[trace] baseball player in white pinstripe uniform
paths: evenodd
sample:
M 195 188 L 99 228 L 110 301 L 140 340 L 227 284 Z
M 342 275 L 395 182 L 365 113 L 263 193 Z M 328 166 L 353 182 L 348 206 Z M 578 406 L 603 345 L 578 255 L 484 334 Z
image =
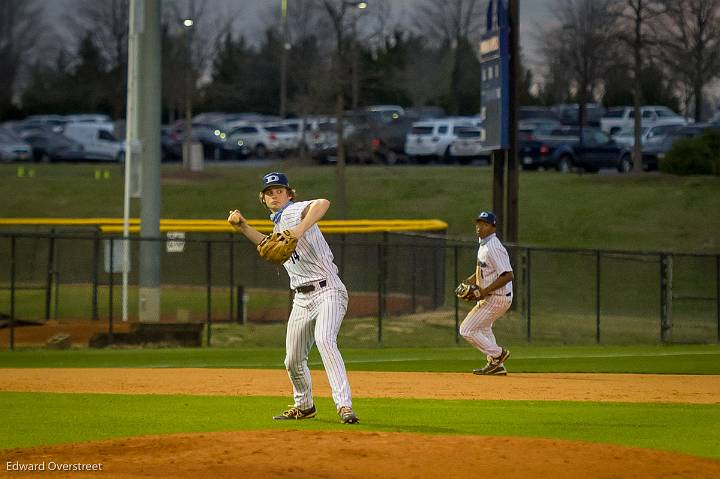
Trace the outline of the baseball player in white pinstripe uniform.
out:
M 494 322 L 506 313 L 512 302 L 512 285 L 513 275 L 508 253 L 496 235 L 496 216 L 493 212 L 483 211 L 476 218 L 475 227 L 479 240 L 479 245 L 475 273 L 466 279 L 464 283 L 477 285 L 480 289 L 475 297 L 479 300 L 462 322 L 459 332 L 473 346 L 487 355 L 487 364 L 482 368 L 472 370 L 474 374 L 485 375 L 507 375 L 504 363 L 510 356 L 510 352 L 497 344 L 492 328 Z
M 352 407 L 351 391 L 343 359 L 337 346 L 337 336 L 347 307 L 348 297 L 346 288 L 338 276 L 338 270 L 333 261 L 333 255 L 316 222 L 324 216 L 331 203 L 325 199 L 298 202 L 294 201 L 296 195 L 285 174 L 274 171 L 264 176 L 260 200 L 271 212 L 275 232 L 290 230 L 298 239 L 298 244 L 290 259 L 283 264 L 289 275 L 291 288 L 294 292 L 293 306 L 287 325 L 285 365 L 293 387 L 294 404 L 281 414 L 273 417 L 276 421 L 315 418 L 316 410 L 313 400 L 311 378 L 307 363 L 308 354 L 314 342 L 318 347 L 332 392 L 332 396 L 341 422 L 351 424 L 359 421 Z M 228 219 L 231 225 L 256 245 L 262 240 L 264 235 L 248 225 L 245 219 L 238 210 L 232 210 Z

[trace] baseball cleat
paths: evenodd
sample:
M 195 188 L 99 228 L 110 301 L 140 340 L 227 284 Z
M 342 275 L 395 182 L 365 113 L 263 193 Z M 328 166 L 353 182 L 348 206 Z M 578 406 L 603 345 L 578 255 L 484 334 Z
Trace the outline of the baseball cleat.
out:
M 338 414 L 340 417 L 342 423 L 349 424 L 354 424 L 359 422 L 359 419 L 354 412 L 351 407 L 343 406 L 338 410 Z
M 504 376 L 507 375 L 507 371 L 503 364 L 499 363 L 495 364 L 492 363 L 487 365 L 481 369 L 474 369 L 472 374 L 481 375 L 500 375 Z
M 503 348 L 501 348 L 501 353 L 497 358 L 493 358 L 493 361 L 495 361 L 499 363 L 504 363 L 510 356 L 510 351 Z
M 307 419 L 312 418 L 316 416 L 316 409 L 314 405 L 307 409 L 303 410 L 295 406 L 288 406 L 291 408 L 278 415 L 273 417 L 274 420 L 294 420 Z

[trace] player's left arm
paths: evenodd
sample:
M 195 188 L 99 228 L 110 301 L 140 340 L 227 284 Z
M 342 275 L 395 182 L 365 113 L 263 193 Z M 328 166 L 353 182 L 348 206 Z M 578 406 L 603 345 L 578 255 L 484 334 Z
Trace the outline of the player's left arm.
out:
M 299 238 L 318 221 L 324 217 L 330 206 L 330 201 L 326 199 L 315 199 L 307 206 L 306 206 L 301 215 L 301 220 L 299 224 L 290 230 L 297 238 Z

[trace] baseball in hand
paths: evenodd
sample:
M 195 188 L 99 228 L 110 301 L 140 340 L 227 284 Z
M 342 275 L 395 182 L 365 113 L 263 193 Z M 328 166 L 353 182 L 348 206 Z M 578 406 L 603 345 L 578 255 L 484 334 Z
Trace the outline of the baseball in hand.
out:
M 234 225 L 238 226 L 245 222 L 244 218 L 238 210 L 230 210 L 229 213 L 228 220 L 226 221 L 232 225 Z

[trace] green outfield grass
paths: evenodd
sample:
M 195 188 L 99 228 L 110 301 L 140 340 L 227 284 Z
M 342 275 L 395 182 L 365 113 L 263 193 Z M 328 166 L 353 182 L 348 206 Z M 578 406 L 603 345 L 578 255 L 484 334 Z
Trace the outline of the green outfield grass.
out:
M 520 240 L 524 243 L 553 246 L 646 250 L 719 251 L 720 245 L 720 189 L 720 177 L 683 177 L 667 175 L 565 175 L 553 172 L 527 172 L 520 176 Z M 371 167 L 349 166 L 347 174 L 348 218 L 438 218 L 448 221 L 452 235 L 473 236 L 471 221 L 479 209 L 491 207 L 491 167 L 429 167 L 425 166 Z M 0 181 L 3 185 L 4 200 L 0 206 L 0 217 L 52 216 L 57 217 L 120 217 L 122 213 L 122 170 L 120 166 L 58 164 L 54 165 L 33 165 L 34 177 L 17 177 L 17 165 L 0 165 Z M 262 175 L 271 169 L 281 169 L 288 173 L 301 198 L 324 197 L 334 199 L 334 169 L 330 167 L 294 167 L 279 161 L 271 166 L 259 168 L 210 167 L 202 174 L 183 173 L 179 165 L 162 166 L 162 216 L 166 218 L 224 218 L 229 207 L 237 207 L 253 218 L 265 218 L 265 213 L 254 196 Z M 95 180 L 95 170 L 108 171 L 111 179 Z M 337 211 L 331 207 L 326 219 L 336 219 Z M 52 198 L 52 208 L 48 208 L 48 198 Z
M 720 407 L 707 405 L 601 403 L 597 402 L 421 400 L 399 399 L 356 399 L 354 405 L 362 420 L 353 430 L 405 432 L 433 434 L 460 434 L 537 437 L 588 441 L 658 449 L 720 459 L 716 432 L 720 425 Z M 13 448 L 155 434 L 270 429 L 323 430 L 330 431 L 347 430 L 348 426 L 339 424 L 330 398 L 317 398 L 318 416 L 315 420 L 287 423 L 272 422 L 271 416 L 284 408 L 286 398 L 201 396 L 27 393 L 0 393 L 4 432 L 0 437 L 0 448 Z
M 720 347 L 716 345 L 674 346 L 573 346 L 557 347 L 523 346 L 511 347 L 512 356 L 506 365 L 511 372 L 645 373 L 668 374 L 720 374 Z M 46 350 L 24 350 L 12 352 L 0 352 L 0 367 L 9 368 L 36 367 L 91 367 L 129 367 L 162 368 L 170 367 L 247 368 L 283 368 L 284 350 L 280 348 L 197 349 L 193 348 L 171 349 L 125 349 L 52 351 Z M 485 357 L 470 347 L 430 348 L 387 348 L 361 349 L 343 348 L 341 342 L 341 350 L 349 370 L 380 371 L 429 371 L 466 372 L 485 363 Z M 309 360 L 310 365 L 314 370 L 322 367 L 318 352 L 313 348 Z

